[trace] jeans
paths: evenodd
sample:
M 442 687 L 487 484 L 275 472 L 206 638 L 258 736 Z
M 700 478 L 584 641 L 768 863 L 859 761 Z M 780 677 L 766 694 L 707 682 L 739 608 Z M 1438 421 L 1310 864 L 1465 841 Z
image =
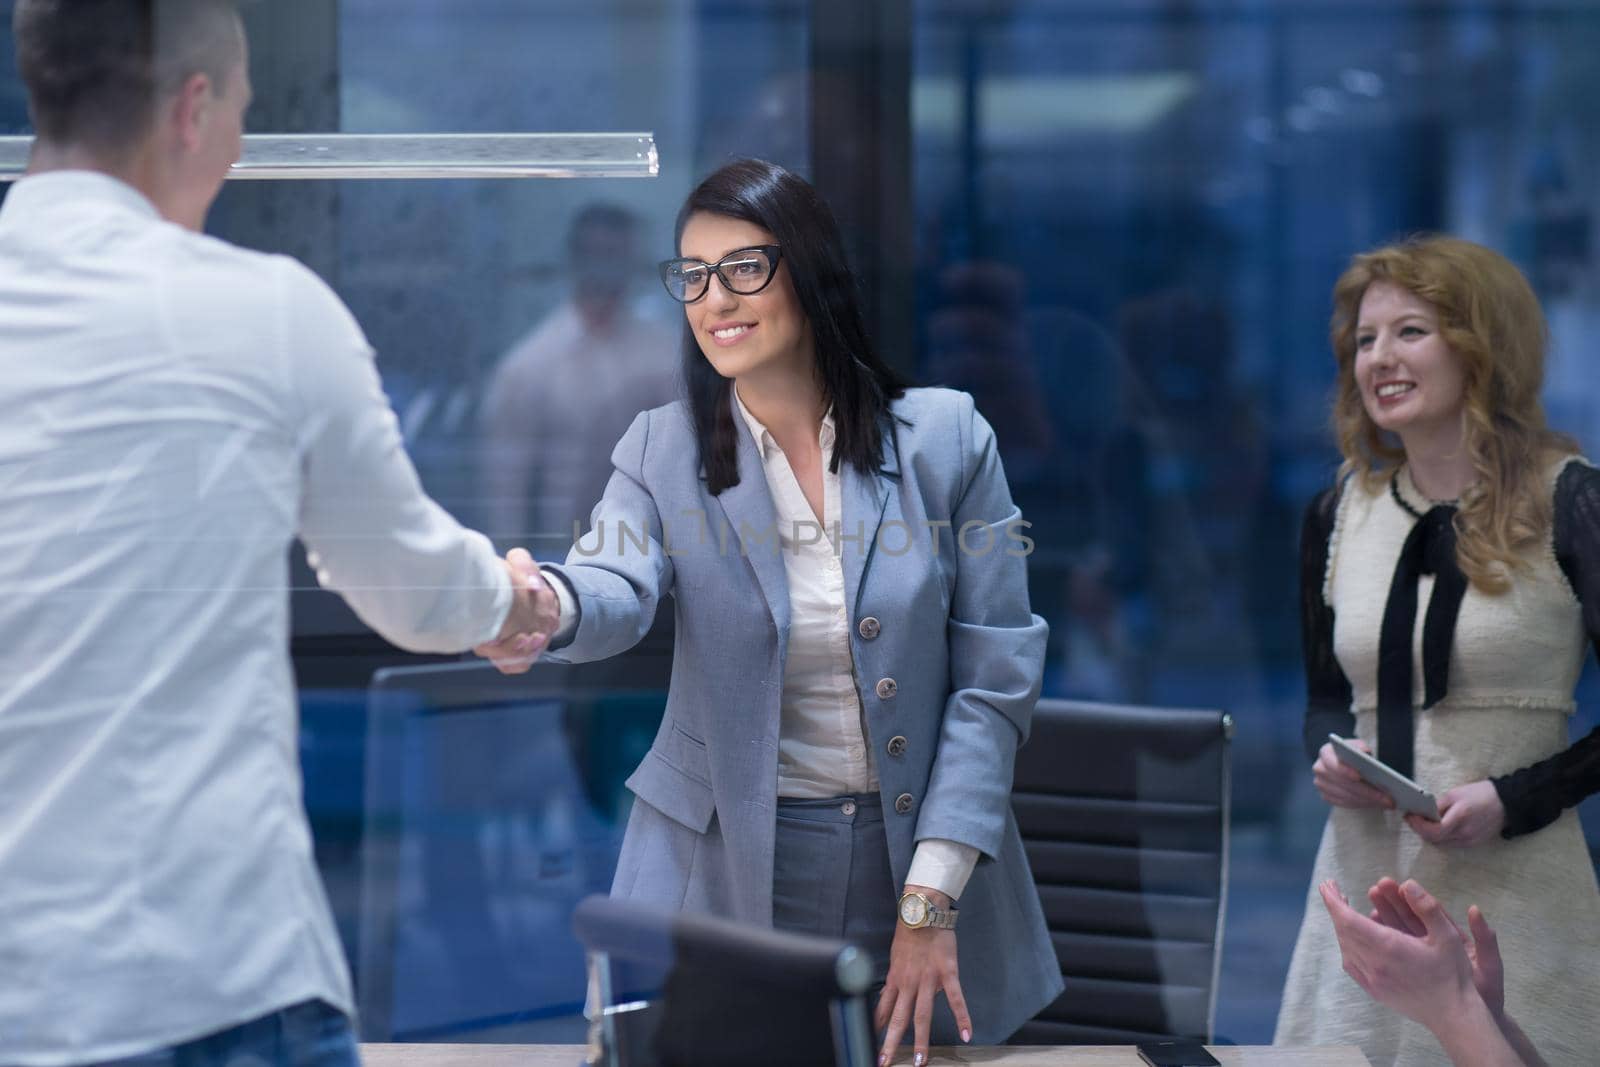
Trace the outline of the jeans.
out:
M 357 1043 L 349 1017 L 322 1001 L 307 1001 L 245 1023 L 185 1043 L 106 1063 L 98 1067 L 360 1067 Z

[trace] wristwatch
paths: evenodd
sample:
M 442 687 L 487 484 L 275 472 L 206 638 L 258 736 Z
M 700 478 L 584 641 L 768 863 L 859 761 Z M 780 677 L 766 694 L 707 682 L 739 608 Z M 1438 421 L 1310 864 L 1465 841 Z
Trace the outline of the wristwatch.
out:
M 948 909 L 937 906 L 923 892 L 907 891 L 899 898 L 898 913 L 900 922 L 910 929 L 917 929 L 928 927 L 939 929 L 955 929 L 957 917 L 957 910 L 953 905 Z

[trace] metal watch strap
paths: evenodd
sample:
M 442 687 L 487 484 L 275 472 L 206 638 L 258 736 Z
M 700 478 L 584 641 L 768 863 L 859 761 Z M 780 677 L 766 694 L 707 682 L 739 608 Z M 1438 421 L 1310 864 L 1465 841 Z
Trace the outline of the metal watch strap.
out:
M 941 907 L 936 904 L 924 893 L 915 890 L 902 893 L 897 910 L 899 922 L 911 929 L 935 928 L 940 929 L 954 929 L 956 922 L 956 908 L 953 903 L 948 907 Z M 914 899 L 920 903 L 922 910 L 922 918 L 914 925 L 905 918 L 904 909 L 909 899 Z

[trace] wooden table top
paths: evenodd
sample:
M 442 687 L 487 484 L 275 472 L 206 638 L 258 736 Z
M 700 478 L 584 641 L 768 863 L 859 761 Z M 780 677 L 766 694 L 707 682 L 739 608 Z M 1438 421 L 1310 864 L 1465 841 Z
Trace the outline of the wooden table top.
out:
M 584 1061 L 584 1045 L 482 1044 L 377 1044 L 361 1045 L 363 1067 L 576 1067 Z M 1003 1065 L 1007 1067 L 1147 1067 L 1132 1046 L 1001 1046 L 995 1047 L 933 1048 L 930 1065 Z M 1215 1046 L 1210 1049 L 1224 1067 L 1371 1067 L 1359 1049 L 1352 1046 L 1297 1048 L 1250 1046 Z M 909 1066 L 910 1050 L 906 1047 L 895 1063 Z

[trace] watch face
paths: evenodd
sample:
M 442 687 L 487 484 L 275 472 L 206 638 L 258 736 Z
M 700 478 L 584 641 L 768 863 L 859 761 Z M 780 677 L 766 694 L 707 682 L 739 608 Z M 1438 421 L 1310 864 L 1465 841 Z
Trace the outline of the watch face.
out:
M 917 927 L 923 924 L 927 919 L 928 905 L 925 899 L 917 895 L 908 895 L 900 901 L 900 917 L 909 927 Z

